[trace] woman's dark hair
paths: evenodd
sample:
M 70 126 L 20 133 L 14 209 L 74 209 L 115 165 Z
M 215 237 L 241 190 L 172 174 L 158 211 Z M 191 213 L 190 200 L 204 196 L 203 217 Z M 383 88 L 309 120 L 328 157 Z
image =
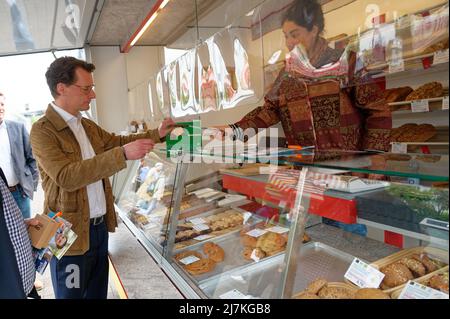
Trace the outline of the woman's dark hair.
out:
M 77 68 L 81 68 L 88 72 L 92 73 L 95 69 L 94 65 L 81 60 L 79 60 L 73 57 L 66 57 L 57 58 L 49 67 L 45 75 L 47 80 L 47 83 L 50 89 L 51 93 L 53 97 L 57 97 L 58 95 L 56 88 L 58 83 L 62 83 L 68 85 L 70 85 L 76 82 L 76 77 L 75 72 Z
M 306 28 L 308 31 L 312 31 L 313 27 L 317 26 L 319 30 L 319 34 L 323 32 L 324 28 L 324 16 L 321 5 L 319 4 L 317 0 L 295 0 L 287 11 L 283 19 L 283 23 L 287 21 L 291 21 L 297 24 L 302 27 Z

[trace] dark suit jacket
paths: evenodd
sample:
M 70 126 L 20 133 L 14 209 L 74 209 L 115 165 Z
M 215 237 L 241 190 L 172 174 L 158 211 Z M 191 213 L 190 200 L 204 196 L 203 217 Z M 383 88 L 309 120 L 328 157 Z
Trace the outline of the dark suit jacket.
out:
M 38 184 L 38 172 L 35 160 L 33 156 L 28 133 L 24 125 L 21 123 L 5 120 L 6 125 L 11 147 L 11 155 L 13 160 L 14 170 L 20 184 L 24 190 L 25 194 L 32 199 L 33 197 L 33 193 L 36 189 Z
M 0 299 L 22 299 L 26 298 L 14 250 L 6 223 L 5 214 L 3 207 L 3 197 L 0 191 Z M 6 185 L 6 179 L 0 167 L 0 177 Z

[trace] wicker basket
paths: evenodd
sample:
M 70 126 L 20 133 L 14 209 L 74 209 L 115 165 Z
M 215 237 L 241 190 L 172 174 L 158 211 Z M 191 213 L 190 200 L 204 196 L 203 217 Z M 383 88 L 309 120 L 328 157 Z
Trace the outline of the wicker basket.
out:
M 450 271 L 449 270 L 449 266 L 444 267 L 434 272 L 428 274 L 419 278 L 417 278 L 411 281 L 413 281 L 419 283 L 423 285 L 426 285 L 429 279 L 436 275 Z M 394 299 L 398 299 L 405 285 L 404 284 L 402 288 L 395 289 L 391 294 L 391 298 Z
M 421 277 L 413 279 L 414 281 L 419 280 L 430 275 L 434 275 L 438 271 L 439 271 L 448 265 L 449 255 L 447 251 L 440 249 L 432 247 L 416 247 L 414 248 L 406 249 L 372 263 L 370 265 L 378 269 L 380 269 L 388 265 L 396 262 L 402 259 L 402 258 L 409 257 L 415 254 L 420 254 L 425 253 L 432 259 L 433 259 L 446 264 L 442 268 L 436 271 Z M 405 284 L 399 286 L 388 289 L 383 290 L 386 294 L 391 294 L 395 291 L 399 290 L 401 291 L 405 285 Z

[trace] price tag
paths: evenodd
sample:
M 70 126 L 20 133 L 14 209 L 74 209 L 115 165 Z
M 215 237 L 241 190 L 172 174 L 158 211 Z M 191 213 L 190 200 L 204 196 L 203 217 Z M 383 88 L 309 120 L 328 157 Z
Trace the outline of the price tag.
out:
M 449 108 L 449 96 L 447 96 L 443 98 L 442 110 L 448 110 Z
M 433 63 L 433 65 L 435 65 L 449 62 L 449 49 L 445 49 L 447 50 L 438 51 L 434 52 Z
M 186 257 L 180 260 L 180 262 L 184 264 L 184 265 L 188 265 L 193 263 L 199 260 L 201 260 L 197 257 L 192 255 L 187 257 Z
M 233 290 L 227 292 L 219 296 L 220 299 L 247 299 L 247 295 L 246 295 L 242 293 L 238 290 L 237 289 L 233 289 Z
M 202 236 L 198 236 L 194 238 L 194 240 L 199 241 L 208 240 L 206 239 L 213 238 L 213 236 L 209 235 L 200 235 Z
M 405 143 L 394 142 L 393 144 L 392 142 L 391 152 L 394 153 L 406 154 L 407 152 L 407 146 L 409 146 Z
M 399 299 L 449 299 L 449 295 L 439 291 L 431 288 L 412 281 L 409 281 L 404 288 L 399 296 Z
M 205 224 L 196 224 L 198 225 L 194 225 L 193 228 L 198 231 L 200 232 L 206 230 L 210 229 L 209 228 L 209 226 Z
M 289 232 L 289 229 L 287 228 L 282 227 L 278 226 L 276 226 L 266 229 L 267 231 L 275 233 L 281 234 Z
M 265 234 L 266 232 L 267 234 L 267 230 L 261 229 L 254 229 L 246 233 L 248 235 L 252 237 L 258 238 L 259 237 Z
M 385 275 L 379 271 L 375 268 L 365 263 L 357 258 L 354 258 L 353 262 L 347 271 L 344 277 L 356 285 L 361 288 L 378 288 L 380 285 Z
M 411 108 L 413 113 L 424 112 L 429 112 L 429 101 L 427 100 L 416 100 L 418 101 L 413 101 L 411 104 Z
M 389 64 L 389 73 L 394 73 L 403 72 L 405 69 L 404 62 L 402 59 L 399 63 L 397 60 L 394 64 L 392 61 Z
M 196 218 L 192 219 L 187 220 L 194 225 L 203 224 L 207 223 L 206 222 L 203 218 Z

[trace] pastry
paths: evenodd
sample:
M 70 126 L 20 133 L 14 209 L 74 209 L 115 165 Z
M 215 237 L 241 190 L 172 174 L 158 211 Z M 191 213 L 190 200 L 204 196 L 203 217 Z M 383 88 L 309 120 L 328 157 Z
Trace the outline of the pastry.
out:
M 243 235 L 240 240 L 243 245 L 244 246 L 253 247 L 253 248 L 257 247 L 257 238 L 249 235 Z
M 390 154 L 386 154 L 385 157 L 386 160 L 399 161 L 407 161 L 411 160 L 411 156 L 406 154 L 394 153 L 388 153 Z
M 435 136 L 437 132 L 435 126 L 428 124 L 424 124 L 418 125 L 409 123 L 397 128 L 391 130 L 391 141 L 396 142 L 425 142 L 429 140 Z
M 428 286 L 434 289 L 444 292 L 448 294 L 449 293 L 448 284 L 449 284 L 448 279 L 448 272 L 441 274 L 434 275 L 436 276 L 431 277 L 428 283 Z
M 294 299 L 320 299 L 320 297 L 319 297 L 315 294 L 308 292 L 304 291 L 306 292 L 302 292 L 295 296 L 294 295 Z
M 212 259 L 206 258 L 197 261 L 188 265 L 183 266 L 190 274 L 195 275 L 199 275 L 212 271 L 215 267 L 216 264 Z
M 223 249 L 218 245 L 214 243 L 210 242 L 203 244 L 203 252 L 211 259 L 215 262 L 221 262 L 224 260 L 224 256 L 225 254 Z
M 415 90 L 406 97 L 406 101 L 409 101 L 425 99 L 434 98 L 443 96 L 444 90 L 444 89 L 441 83 L 437 82 L 431 82 L 424 85 L 423 85 Z
M 447 38 L 432 45 L 431 45 L 422 52 L 422 54 L 428 54 L 433 53 L 437 51 L 441 51 L 447 49 L 449 46 L 449 41 L 448 36 Z
M 388 289 L 399 286 L 404 284 L 410 280 L 415 279 L 411 272 L 406 266 L 401 263 L 397 262 L 384 267 L 379 270 L 386 275 L 385 276 L 382 283 L 383 287 Z
M 383 292 L 382 290 L 373 288 L 362 288 L 364 289 L 360 289 L 354 294 L 354 299 L 391 299 L 389 295 Z
M 269 232 L 268 232 L 258 238 L 257 243 L 257 247 L 262 249 L 266 254 L 268 254 L 273 251 L 277 251 L 284 247 L 285 246 L 287 241 L 286 237 L 277 233 Z
M 342 287 L 331 287 L 325 286 L 327 287 L 323 287 L 318 293 L 319 298 L 327 299 L 353 299 L 353 294 L 350 289 L 349 289 Z
M 414 259 L 421 262 L 425 267 L 426 268 L 426 272 L 429 273 L 433 272 L 439 269 L 438 265 L 431 260 L 426 254 L 420 254 L 422 255 L 416 254 L 412 255 L 411 257 Z
M 311 240 L 310 236 L 305 233 L 304 232 L 303 239 L 303 243 L 306 243 L 311 241 Z
M 416 158 L 417 160 L 429 163 L 435 163 L 440 161 L 441 160 L 441 156 L 439 155 L 420 155 L 416 156 Z
M 244 247 L 242 254 L 245 260 L 254 260 L 258 261 L 258 260 L 263 258 L 267 255 L 259 248 L 247 247 Z
M 305 292 L 310 292 L 308 293 L 316 294 L 323 288 L 327 285 L 327 280 L 326 280 L 322 278 L 318 278 L 309 284 L 305 290 Z
M 385 99 L 387 103 L 392 103 L 396 102 L 403 101 L 407 98 L 407 96 L 413 92 L 413 89 L 410 87 L 399 87 L 401 88 L 397 88 L 386 90 L 384 94 Z
M 402 259 L 401 258 L 400 263 L 401 263 L 407 267 L 412 272 L 415 277 L 421 277 L 425 275 L 426 273 L 426 269 L 424 265 L 419 261 L 415 259 L 406 257 Z

